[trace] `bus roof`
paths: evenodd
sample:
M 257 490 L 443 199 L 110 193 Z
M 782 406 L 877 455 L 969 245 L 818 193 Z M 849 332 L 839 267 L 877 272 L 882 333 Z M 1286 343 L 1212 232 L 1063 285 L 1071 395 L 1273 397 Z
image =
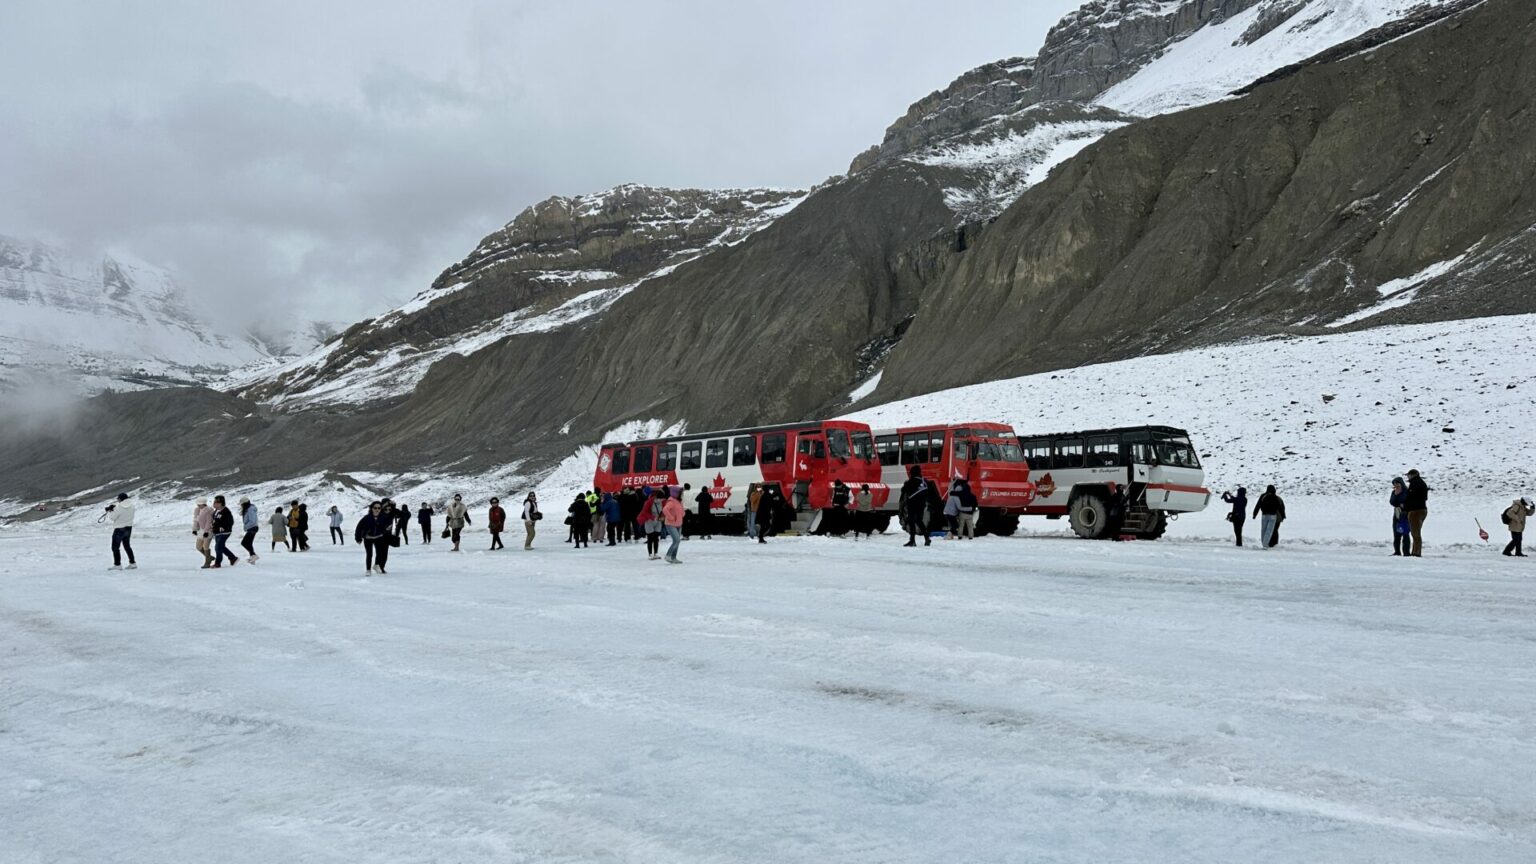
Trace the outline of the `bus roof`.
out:
M 1189 434 L 1186 430 L 1175 427 L 1159 425 L 1146 425 L 1072 431 L 1053 433 L 1031 434 L 1019 434 L 1019 439 L 1050 439 L 1084 437 L 1096 435 L 1119 434 L 1130 432 L 1145 432 L 1189 438 Z
M 653 439 L 640 439 L 624 442 L 605 442 L 599 446 L 599 450 L 607 448 L 644 446 L 650 445 L 767 433 L 783 431 L 819 431 L 826 426 L 833 425 L 841 427 L 867 425 L 858 421 L 836 420 L 824 420 L 822 421 L 807 421 L 758 427 L 751 427 L 686 434 Z
M 968 422 L 917 424 L 895 427 L 884 427 L 873 430 L 876 435 L 897 434 L 904 432 L 924 431 L 941 429 L 946 430 L 974 429 L 992 432 L 1005 432 L 1012 435 L 1014 431 L 1011 425 L 994 421 L 970 421 Z

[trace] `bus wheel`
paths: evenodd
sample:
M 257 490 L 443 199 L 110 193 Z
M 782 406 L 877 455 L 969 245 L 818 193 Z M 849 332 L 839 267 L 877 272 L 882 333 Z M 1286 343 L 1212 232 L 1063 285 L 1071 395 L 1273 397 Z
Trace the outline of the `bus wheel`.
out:
M 881 513 L 875 517 L 873 524 L 875 530 L 882 534 L 887 532 L 890 527 L 892 519 L 890 513 Z
M 1108 521 L 1108 504 L 1102 496 L 1091 493 L 1081 493 L 1072 497 L 1068 508 L 1071 527 L 1080 538 L 1089 539 L 1098 539 L 1104 536 Z
M 1005 537 L 1014 535 L 1017 531 L 1019 526 L 1019 515 L 994 512 L 988 520 L 988 530 L 992 533 Z
M 1154 514 L 1152 521 L 1147 529 L 1141 532 L 1139 536 L 1145 539 L 1158 539 L 1166 533 L 1168 522 L 1166 514 L 1159 512 Z

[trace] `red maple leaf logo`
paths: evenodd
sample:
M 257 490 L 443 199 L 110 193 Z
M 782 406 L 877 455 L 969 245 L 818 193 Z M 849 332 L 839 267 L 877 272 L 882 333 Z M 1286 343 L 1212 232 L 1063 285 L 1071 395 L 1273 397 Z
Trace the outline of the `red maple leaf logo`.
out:
M 713 482 L 713 487 L 719 489 L 726 488 L 725 480 L 722 473 L 717 473 L 717 475 Z
M 1046 473 L 1036 484 L 1036 491 L 1042 497 L 1050 497 L 1056 490 L 1056 485 L 1050 473 Z

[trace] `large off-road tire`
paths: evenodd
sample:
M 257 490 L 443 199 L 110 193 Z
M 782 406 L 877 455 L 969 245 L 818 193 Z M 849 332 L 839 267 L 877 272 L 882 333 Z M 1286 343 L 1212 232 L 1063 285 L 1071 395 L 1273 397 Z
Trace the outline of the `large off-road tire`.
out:
M 1157 511 L 1154 515 L 1152 524 L 1148 529 L 1138 534 L 1139 537 L 1145 539 L 1158 539 L 1166 533 L 1168 522 L 1168 518 L 1166 514 Z
M 1100 539 L 1106 536 L 1109 521 L 1107 500 L 1103 496 L 1092 493 L 1080 493 L 1073 496 L 1068 505 L 1068 515 L 1072 529 L 1081 539 Z
M 890 513 L 882 512 L 876 514 L 873 518 L 873 526 L 874 530 L 882 534 L 887 532 L 890 528 L 892 517 Z
M 1013 536 L 1018 530 L 1020 518 L 1018 514 L 1008 514 L 997 512 L 988 520 L 989 524 L 988 531 L 1004 537 Z

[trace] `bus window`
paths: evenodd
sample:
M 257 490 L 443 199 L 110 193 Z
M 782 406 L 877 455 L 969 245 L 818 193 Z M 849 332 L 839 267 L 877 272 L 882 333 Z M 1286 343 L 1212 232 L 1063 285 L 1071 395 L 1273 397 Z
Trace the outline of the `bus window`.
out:
M 1054 469 L 1077 468 L 1083 467 L 1083 439 L 1062 439 L 1055 442 L 1053 464 Z
M 927 446 L 928 448 L 927 433 L 908 433 L 901 436 L 901 453 L 900 460 L 901 464 L 906 465 L 926 463 L 928 459 Z
M 625 474 L 629 473 L 630 453 L 629 449 L 620 449 L 613 451 L 611 471 L 615 474 Z
M 1159 464 L 1176 467 L 1199 468 L 1200 464 L 1198 458 L 1188 440 L 1174 439 L 1156 441 L 1155 446 Z
M 700 468 L 702 463 L 702 442 L 689 442 L 682 445 L 681 449 L 680 470 L 692 470 Z
M 983 461 L 994 462 L 1001 461 L 1001 456 L 998 445 L 994 442 L 988 441 L 982 441 L 976 443 L 976 459 Z
M 929 455 L 928 461 L 932 463 L 938 463 L 942 461 L 944 450 L 944 431 L 930 433 L 929 447 L 928 451 Z
M 709 440 L 706 445 L 705 458 L 705 467 L 710 468 L 719 468 L 727 466 L 729 447 L 727 438 Z
M 900 445 L 897 435 L 882 435 L 876 437 L 875 442 L 877 452 L 881 466 L 896 465 L 900 463 Z
M 778 433 L 764 434 L 762 442 L 761 460 L 763 464 L 781 463 L 785 461 L 786 455 L 786 433 Z
M 644 473 L 652 471 L 653 448 L 649 447 L 634 448 L 633 467 L 634 473 Z
M 826 453 L 825 442 L 819 438 L 809 438 L 803 437 L 798 440 L 797 453 L 819 459 L 825 458 Z
M 874 457 L 874 447 L 871 433 L 863 431 L 855 431 L 852 435 L 852 447 L 854 458 L 865 461 L 871 461 Z
M 1006 441 L 999 445 L 999 449 L 1001 461 L 1016 463 L 1025 462 L 1025 455 L 1019 444 L 1015 441 Z
M 1052 468 L 1052 460 L 1050 442 L 1046 439 L 1033 439 L 1019 443 L 1024 459 L 1031 470 L 1048 470 Z
M 732 466 L 745 466 L 754 465 L 756 461 L 756 438 L 751 436 L 736 437 L 733 442 L 732 461 Z
M 677 445 L 673 444 L 657 446 L 656 471 L 672 471 L 676 469 L 677 465 L 677 454 L 678 450 Z
M 850 454 L 848 435 L 844 429 L 829 429 L 826 433 L 826 438 L 828 451 L 833 458 L 846 460 Z
M 1086 465 L 1091 467 L 1115 466 L 1120 464 L 1120 454 L 1119 439 L 1117 435 L 1092 436 L 1087 440 Z

